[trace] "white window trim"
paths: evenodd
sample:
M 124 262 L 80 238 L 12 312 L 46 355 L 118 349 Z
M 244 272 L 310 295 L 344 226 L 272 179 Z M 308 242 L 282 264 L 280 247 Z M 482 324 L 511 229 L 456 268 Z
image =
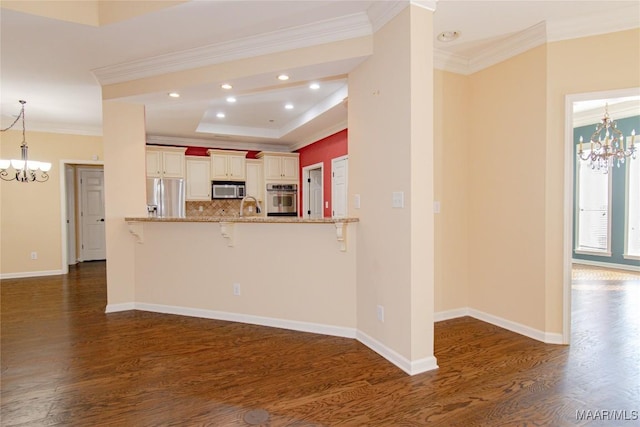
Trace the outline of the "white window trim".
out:
M 628 159 L 625 166 L 626 170 L 625 179 L 625 187 L 626 191 L 625 198 L 625 219 L 624 236 L 623 259 L 636 260 L 640 260 L 640 254 L 629 254 L 629 225 L 630 221 L 629 208 L 629 202 L 631 193 L 630 182 L 631 162 L 640 162 L 640 158 L 636 153 L 636 159 Z M 627 137 L 626 141 L 627 147 L 631 141 L 631 137 Z M 638 168 L 640 169 L 640 164 L 637 164 Z
M 575 169 L 575 183 L 576 205 L 574 222 L 575 232 L 575 243 L 574 252 L 578 254 L 595 256 L 610 257 L 612 256 L 611 245 L 611 238 L 612 220 L 611 216 L 613 181 L 612 177 L 613 173 L 611 169 L 607 172 L 608 184 L 607 221 L 607 235 L 606 250 L 592 250 L 579 247 L 579 202 L 578 198 L 580 182 L 579 176 L 580 170 L 580 162 L 585 162 L 576 155 L 577 166 Z

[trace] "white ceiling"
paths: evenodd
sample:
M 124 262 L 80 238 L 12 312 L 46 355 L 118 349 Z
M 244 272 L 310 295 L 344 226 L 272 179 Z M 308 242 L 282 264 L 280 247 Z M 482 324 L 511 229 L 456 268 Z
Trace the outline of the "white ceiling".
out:
M 196 65 L 203 60 L 219 62 L 327 40 L 331 41 L 371 34 L 406 5 L 407 1 L 350 1 L 346 0 L 300 1 L 198 1 L 194 0 L 123 21 L 97 27 L 52 19 L 2 8 L 0 18 L 1 53 L 0 76 L 2 128 L 9 126 L 19 110 L 18 99 L 25 99 L 27 130 L 101 135 L 101 83 L 113 83 Z M 256 75 L 236 80 L 232 91 L 226 92 L 216 84 L 174 89 L 182 95 L 177 99 L 169 98 L 165 92 L 141 95 L 127 100 L 146 104 L 148 139 L 160 143 L 174 143 L 179 139 L 193 145 L 227 147 L 293 149 L 346 127 L 347 74 L 365 58 L 353 58 L 296 70 L 284 70 L 293 77 L 288 83 L 278 83 L 273 75 Z M 540 43 L 632 28 L 640 26 L 640 1 L 471 1 L 439 0 L 434 17 L 434 36 L 445 29 L 461 31 L 461 39 L 448 43 L 436 42 L 436 67 L 469 73 Z M 322 87 L 312 92 L 307 85 L 317 80 Z M 231 92 L 238 101 L 231 105 L 224 100 Z M 294 104 L 293 111 L 282 108 L 287 101 Z M 227 115 L 223 120 L 214 116 L 221 110 Z M 586 62 L 591 58 L 575 58 Z M 431 5 L 436 2 L 416 2 Z

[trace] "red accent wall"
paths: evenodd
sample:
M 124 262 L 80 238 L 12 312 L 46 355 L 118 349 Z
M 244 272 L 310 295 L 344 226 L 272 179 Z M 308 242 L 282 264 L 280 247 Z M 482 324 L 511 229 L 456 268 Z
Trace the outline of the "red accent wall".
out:
M 204 147 L 200 147 L 188 146 L 185 155 L 196 156 L 208 156 L 207 151 L 211 148 Z M 259 151 L 248 151 L 246 158 L 251 159 L 255 159 Z M 246 151 L 244 150 L 229 150 L 232 151 Z M 224 149 L 227 150 L 229 149 Z
M 324 217 L 331 217 L 332 210 L 331 203 L 331 160 L 348 154 L 348 130 L 346 129 L 337 133 L 297 150 L 300 155 L 299 159 L 300 163 L 300 174 L 301 180 L 299 188 L 300 198 L 300 215 L 302 215 L 304 191 L 302 168 L 319 163 L 323 163 L 323 181 L 324 197 L 323 206 L 327 206 L 324 202 L 328 202 L 328 207 L 324 207 Z

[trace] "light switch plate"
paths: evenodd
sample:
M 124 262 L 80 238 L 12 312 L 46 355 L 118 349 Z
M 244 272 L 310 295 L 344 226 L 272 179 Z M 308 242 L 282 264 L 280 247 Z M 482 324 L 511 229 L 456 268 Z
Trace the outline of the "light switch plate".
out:
M 433 208 L 434 213 L 438 214 L 439 212 L 440 214 L 440 202 L 438 201 L 434 201 Z
M 392 195 L 392 207 L 395 208 L 404 208 L 404 192 L 400 191 L 398 192 L 393 192 Z
M 361 205 L 361 201 L 360 194 L 355 194 L 354 197 L 354 208 L 359 209 L 360 209 Z

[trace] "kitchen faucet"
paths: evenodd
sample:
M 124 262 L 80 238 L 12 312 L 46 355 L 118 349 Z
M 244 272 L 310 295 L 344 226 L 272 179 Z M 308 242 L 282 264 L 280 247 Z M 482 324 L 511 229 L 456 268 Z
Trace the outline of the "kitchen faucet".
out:
M 244 204 L 246 200 L 250 199 L 254 201 L 256 205 L 256 212 L 257 214 L 261 213 L 261 207 L 259 201 L 253 196 L 245 196 L 241 201 L 240 208 L 240 212 L 239 216 L 242 217 L 244 216 Z

